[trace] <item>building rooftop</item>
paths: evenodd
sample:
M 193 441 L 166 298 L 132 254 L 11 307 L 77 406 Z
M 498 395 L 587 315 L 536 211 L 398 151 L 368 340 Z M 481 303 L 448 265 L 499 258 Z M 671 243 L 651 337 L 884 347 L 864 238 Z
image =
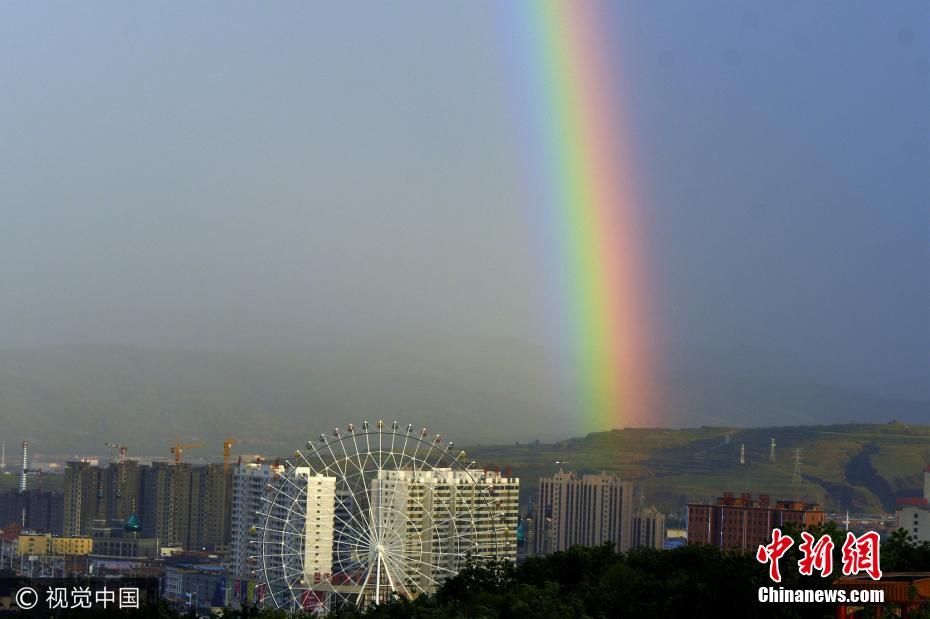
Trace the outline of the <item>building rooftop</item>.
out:
M 797 511 L 823 511 L 819 504 L 794 500 L 780 500 L 772 502 L 768 494 L 759 494 L 757 499 L 753 499 L 751 493 L 742 493 L 738 498 L 731 492 L 724 492 L 722 496 L 717 498 L 715 505 L 720 506 L 767 509 L 773 509 Z M 691 503 L 688 505 L 708 505 L 699 503 Z

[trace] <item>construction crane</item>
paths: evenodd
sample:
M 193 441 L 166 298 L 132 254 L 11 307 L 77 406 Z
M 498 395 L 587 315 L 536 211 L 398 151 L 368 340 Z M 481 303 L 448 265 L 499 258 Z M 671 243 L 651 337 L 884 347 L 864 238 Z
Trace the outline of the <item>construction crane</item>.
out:
M 231 448 L 240 442 L 239 440 L 231 437 L 227 436 L 223 443 L 223 451 L 224 473 L 229 471 L 229 460 L 231 453 Z
M 204 447 L 202 442 L 187 444 L 180 444 L 180 437 L 177 437 L 175 445 L 170 450 L 174 455 L 175 464 L 180 464 L 182 460 L 182 455 L 185 450 L 195 448 Z
M 117 499 L 122 496 L 122 490 L 126 481 L 126 470 L 124 466 L 128 448 L 124 445 L 109 442 L 105 442 L 105 446 L 114 449 L 118 455 L 119 474 L 116 492 Z
M 124 463 L 127 454 L 128 448 L 124 445 L 117 444 L 109 442 L 105 442 L 105 446 L 113 449 L 117 450 L 118 456 L 118 461 L 120 464 Z

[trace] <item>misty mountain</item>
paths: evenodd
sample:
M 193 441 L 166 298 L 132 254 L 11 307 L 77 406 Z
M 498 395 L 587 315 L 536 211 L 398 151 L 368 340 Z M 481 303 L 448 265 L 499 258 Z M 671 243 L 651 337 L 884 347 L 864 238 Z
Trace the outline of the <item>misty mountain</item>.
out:
M 128 444 L 131 455 L 167 455 L 175 437 L 207 443 L 189 457 L 218 458 L 224 436 L 239 438 L 238 453 L 285 453 L 336 425 L 384 418 L 432 428 L 459 443 L 500 443 L 537 439 L 544 441 L 582 434 L 578 416 L 565 405 L 565 386 L 554 369 L 552 353 L 515 340 L 482 340 L 416 336 L 322 344 L 307 349 L 284 351 L 219 351 L 124 347 L 78 346 L 0 351 L 0 410 L 2 439 L 9 445 L 28 438 L 39 452 L 59 454 L 105 453 L 104 441 Z M 656 414 L 656 426 L 689 427 L 704 425 L 750 426 L 927 420 L 928 403 L 881 397 L 780 374 L 771 369 L 708 367 L 671 370 L 662 386 L 665 409 Z

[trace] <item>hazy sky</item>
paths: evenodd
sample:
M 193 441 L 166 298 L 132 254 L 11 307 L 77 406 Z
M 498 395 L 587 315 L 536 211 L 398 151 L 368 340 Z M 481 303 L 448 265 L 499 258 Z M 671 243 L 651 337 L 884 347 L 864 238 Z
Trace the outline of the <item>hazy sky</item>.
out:
M 400 329 L 513 338 L 557 348 L 545 310 L 547 277 L 539 242 L 539 214 L 532 202 L 512 48 L 500 6 L 489 2 L 59 3 L 20 2 L 0 6 L 0 348 L 88 342 L 200 347 L 289 346 Z M 905 397 L 929 397 L 930 373 L 930 4 L 923 2 L 777 2 L 748 9 L 744 2 L 650 2 L 623 3 L 611 25 L 626 74 L 623 86 L 646 216 L 650 272 L 666 361 L 759 356 L 835 384 Z

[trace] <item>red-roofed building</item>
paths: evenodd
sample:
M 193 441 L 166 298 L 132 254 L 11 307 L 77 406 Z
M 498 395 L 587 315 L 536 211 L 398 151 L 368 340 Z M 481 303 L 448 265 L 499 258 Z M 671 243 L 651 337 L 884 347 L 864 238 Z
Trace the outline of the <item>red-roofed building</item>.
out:
M 919 507 L 928 505 L 928 501 L 926 498 L 918 497 L 906 497 L 902 498 L 898 498 L 895 503 L 899 506 L 914 506 Z
M 865 575 L 858 575 L 838 578 L 833 584 L 833 588 L 845 590 L 848 596 L 852 591 L 879 590 L 883 591 L 883 604 L 837 604 L 834 616 L 838 619 L 846 619 L 862 616 L 866 610 L 876 613 L 867 616 L 882 617 L 885 610 L 889 616 L 906 618 L 914 614 L 925 616 L 922 611 L 926 610 L 930 604 L 930 572 L 902 572 L 900 573 L 885 573 L 880 581 L 874 581 Z
M 896 527 L 907 531 L 910 538 L 915 542 L 930 541 L 930 464 L 924 468 L 924 496 L 901 498 L 897 500 L 896 513 Z

